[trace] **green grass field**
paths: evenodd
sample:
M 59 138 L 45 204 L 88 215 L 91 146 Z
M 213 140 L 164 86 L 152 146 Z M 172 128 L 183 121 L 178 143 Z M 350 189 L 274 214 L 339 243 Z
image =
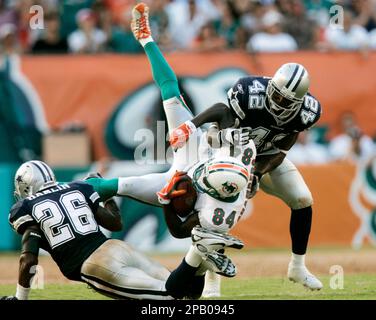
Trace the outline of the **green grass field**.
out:
M 358 299 L 365 300 L 371 300 L 376 299 L 376 276 L 368 274 L 354 274 L 345 276 L 344 281 L 344 288 L 335 290 L 331 289 L 329 285 L 330 281 L 330 276 L 321 277 L 325 287 L 320 291 L 313 292 L 308 290 L 297 284 L 292 283 L 285 278 L 279 277 L 275 277 L 244 279 L 223 279 L 222 284 L 222 295 L 221 299 L 232 300 L 301 300 L 341 300 L 345 299 L 354 300 Z M 84 284 L 47 284 L 43 290 L 39 289 L 33 290 L 30 296 L 31 299 L 40 299 L 45 300 L 49 299 L 58 300 L 103 300 L 107 298 L 95 292 Z M 14 285 L 0 285 L 0 296 L 14 294 Z

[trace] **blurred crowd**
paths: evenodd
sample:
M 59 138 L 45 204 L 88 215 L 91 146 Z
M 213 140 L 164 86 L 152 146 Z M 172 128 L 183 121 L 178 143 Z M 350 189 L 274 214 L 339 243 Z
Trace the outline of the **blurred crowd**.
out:
M 235 49 L 253 52 L 277 52 L 301 50 L 369 50 L 376 49 L 376 0 L 149 0 L 143 0 L 150 5 L 150 20 L 154 38 L 165 51 L 185 50 L 196 51 L 215 51 Z M 46 54 L 61 53 L 99 53 L 103 52 L 134 53 L 141 53 L 141 47 L 134 39 L 130 29 L 131 8 L 138 1 L 130 0 L 0 0 L 0 44 L 3 52 Z M 30 28 L 30 20 L 34 14 L 30 9 L 34 4 L 43 7 L 44 24 L 42 28 Z
M 356 163 L 366 161 L 376 155 L 376 136 L 372 137 L 365 134 L 359 125 L 353 112 L 347 111 L 342 114 L 339 119 L 340 132 L 328 140 L 326 135 L 327 128 L 321 127 L 316 127 L 308 131 L 301 132 L 296 143 L 288 153 L 288 158 L 294 163 L 298 165 L 307 164 L 322 164 L 330 162 L 347 162 Z

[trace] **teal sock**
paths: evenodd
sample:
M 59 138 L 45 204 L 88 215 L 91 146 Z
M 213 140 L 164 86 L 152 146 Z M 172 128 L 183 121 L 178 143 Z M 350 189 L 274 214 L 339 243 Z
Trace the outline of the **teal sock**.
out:
M 173 97 L 179 97 L 181 93 L 180 92 L 178 85 L 177 77 L 165 59 L 163 55 L 155 42 L 149 42 L 143 47 L 147 55 L 152 68 L 152 72 L 154 80 L 160 89 L 163 101 L 169 99 Z

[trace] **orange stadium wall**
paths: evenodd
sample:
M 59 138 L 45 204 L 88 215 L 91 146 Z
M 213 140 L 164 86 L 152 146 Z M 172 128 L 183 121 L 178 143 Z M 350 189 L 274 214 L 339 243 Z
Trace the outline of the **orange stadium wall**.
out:
M 95 157 L 100 158 L 109 154 L 103 138 L 103 132 L 112 113 L 121 100 L 152 81 L 150 67 L 146 56 L 102 55 L 100 56 L 74 56 L 42 57 L 26 56 L 22 58 L 22 69 L 39 93 L 49 125 L 55 127 L 74 120 L 79 120 L 86 124 L 92 137 Z M 339 115 L 348 109 L 354 112 L 362 129 L 369 135 L 376 135 L 376 109 L 374 105 L 376 98 L 376 52 L 370 53 L 366 56 L 355 53 L 322 53 L 304 52 L 284 54 L 276 54 L 250 55 L 238 52 L 204 54 L 182 53 L 167 55 L 167 59 L 179 77 L 184 76 L 205 77 L 220 69 L 227 68 L 240 68 L 251 74 L 267 75 L 271 76 L 281 64 L 292 61 L 304 64 L 311 75 L 311 93 L 321 101 L 323 113 L 320 125 L 330 125 L 330 136 L 338 132 Z M 227 101 L 224 89 L 220 100 Z
M 70 56 L 44 57 L 24 56 L 21 60 L 22 70 L 40 96 L 48 125 L 53 128 L 78 119 L 87 126 L 93 143 L 95 160 L 108 156 L 110 152 L 105 139 L 105 130 L 119 105 L 126 99 L 134 98 L 140 116 L 144 109 L 150 109 L 143 99 L 143 92 L 151 89 L 156 96 L 159 92 L 153 87 L 149 63 L 145 56 L 101 55 L 99 56 Z M 208 76 L 219 70 L 229 68 L 239 68 L 247 73 L 271 76 L 280 64 L 290 61 L 296 61 L 306 66 L 311 75 L 311 93 L 321 101 L 323 109 L 320 125 L 329 125 L 332 135 L 338 132 L 338 120 L 341 113 L 350 110 L 354 112 L 361 127 L 370 135 L 375 135 L 376 109 L 374 105 L 376 98 L 376 53 L 370 53 L 367 57 L 354 53 L 332 53 L 326 54 L 307 52 L 283 54 L 268 54 L 254 56 L 237 52 L 203 54 L 181 53 L 167 55 L 167 59 L 179 77 L 191 77 L 196 88 L 190 99 L 199 103 L 210 101 L 211 90 L 210 86 L 203 86 Z M 364 241 L 376 242 L 376 185 L 375 180 L 376 164 L 374 160 L 357 168 L 353 165 L 344 163 L 302 167 L 300 169 L 315 198 L 311 245 L 332 245 L 361 246 Z M 279 200 L 260 192 L 252 202 L 252 209 L 248 218 L 244 219 L 233 231 L 252 247 L 285 247 L 290 245 L 289 226 L 289 209 Z M 221 100 L 226 101 L 225 84 L 220 94 Z M 216 79 L 216 86 L 221 86 L 221 80 Z M 202 98 L 198 100 L 197 92 L 201 92 Z
M 355 173 L 355 167 L 349 164 L 328 164 L 330 165 L 310 166 L 303 166 L 299 168 L 314 197 L 313 216 L 312 228 L 310 241 L 311 245 L 317 246 L 326 245 L 341 245 L 348 246 L 352 244 L 355 235 L 361 224 L 361 220 L 353 210 L 352 204 L 349 200 L 351 187 L 354 181 Z M 281 200 L 266 194 L 260 191 L 253 201 L 253 209 L 250 215 L 243 223 L 239 223 L 235 228 L 234 233 L 244 240 L 252 247 L 285 247 L 290 245 L 289 225 L 290 217 L 290 210 Z M 355 196 L 361 197 L 361 190 Z M 371 209 L 369 216 L 371 218 Z

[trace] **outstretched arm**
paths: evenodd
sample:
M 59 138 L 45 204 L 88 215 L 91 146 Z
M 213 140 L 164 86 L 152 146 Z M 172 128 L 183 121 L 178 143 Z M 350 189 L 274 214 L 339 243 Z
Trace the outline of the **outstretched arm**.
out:
M 170 135 L 170 144 L 175 150 L 182 147 L 193 133 L 201 126 L 206 123 L 215 123 L 215 130 L 214 130 L 208 134 L 208 141 L 210 145 L 215 145 L 221 142 L 217 139 L 218 130 L 223 129 L 234 126 L 236 126 L 237 122 L 236 119 L 226 104 L 222 103 L 217 103 L 195 117 L 191 120 L 189 120 L 183 123 L 173 131 Z
M 235 123 L 235 119 L 231 111 L 227 105 L 223 103 L 217 103 L 215 104 L 199 114 L 191 120 L 196 127 L 196 128 L 200 127 L 204 124 L 214 122 L 218 124 L 218 128 L 221 129 L 227 128 L 233 126 Z
M 98 194 L 100 197 L 100 201 L 104 202 L 113 197 L 117 195 L 118 191 L 118 179 L 104 179 L 98 176 L 99 177 L 90 177 L 85 180 L 86 183 L 91 185 Z

